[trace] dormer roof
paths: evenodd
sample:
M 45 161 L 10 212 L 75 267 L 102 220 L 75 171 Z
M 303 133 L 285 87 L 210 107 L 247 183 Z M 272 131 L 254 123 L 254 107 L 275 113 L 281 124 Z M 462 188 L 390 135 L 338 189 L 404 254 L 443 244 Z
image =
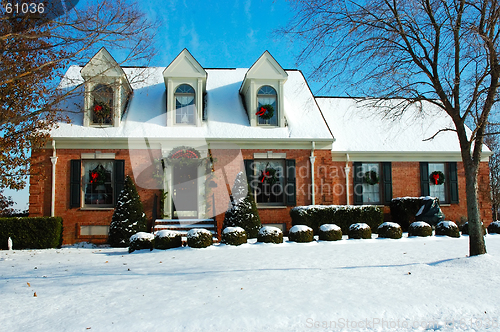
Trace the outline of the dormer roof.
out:
M 126 77 L 124 71 L 116 61 L 106 49 L 107 48 L 102 47 L 89 61 L 81 70 L 81 76 L 86 80 L 91 78 L 100 76 L 113 77 Z
M 247 81 L 254 79 L 263 79 L 270 80 L 287 81 L 288 75 L 280 65 L 268 51 L 266 50 L 259 58 L 249 69 L 246 74 L 239 92 L 241 92 Z
M 206 79 L 207 73 L 204 69 L 186 48 L 179 53 L 179 54 L 169 65 L 163 72 L 164 78 L 169 77 L 195 78 L 202 78 Z

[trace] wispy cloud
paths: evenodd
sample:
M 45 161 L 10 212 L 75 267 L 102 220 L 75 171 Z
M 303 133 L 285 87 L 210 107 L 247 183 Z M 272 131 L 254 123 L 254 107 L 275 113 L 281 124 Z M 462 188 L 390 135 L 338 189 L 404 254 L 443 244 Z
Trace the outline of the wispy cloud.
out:
M 251 7 L 252 3 L 251 0 L 247 0 L 245 1 L 244 10 L 245 14 L 248 21 L 251 21 L 252 17 L 251 11 Z

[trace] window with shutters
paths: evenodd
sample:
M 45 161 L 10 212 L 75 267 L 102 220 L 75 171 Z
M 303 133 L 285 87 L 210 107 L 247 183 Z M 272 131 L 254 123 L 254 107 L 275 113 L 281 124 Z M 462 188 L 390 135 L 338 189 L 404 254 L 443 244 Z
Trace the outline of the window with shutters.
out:
M 392 198 L 392 177 L 391 164 L 390 162 L 378 163 L 356 162 L 354 164 L 354 198 L 355 204 L 389 204 Z
M 259 206 L 283 206 L 288 205 L 293 207 L 296 203 L 296 193 L 295 160 L 291 159 L 260 159 L 256 160 L 245 160 L 245 167 L 251 190 L 253 191 L 256 202 Z
M 84 207 L 113 207 L 114 203 L 114 196 L 113 169 L 114 161 L 94 160 L 85 160 L 82 162 L 83 172 L 83 177 L 82 182 L 84 194 Z
M 421 185 L 421 190 L 422 196 L 428 196 L 437 197 L 441 203 L 450 204 L 456 204 L 459 202 L 458 193 L 457 162 L 447 162 L 433 163 L 423 162 L 420 163 Z

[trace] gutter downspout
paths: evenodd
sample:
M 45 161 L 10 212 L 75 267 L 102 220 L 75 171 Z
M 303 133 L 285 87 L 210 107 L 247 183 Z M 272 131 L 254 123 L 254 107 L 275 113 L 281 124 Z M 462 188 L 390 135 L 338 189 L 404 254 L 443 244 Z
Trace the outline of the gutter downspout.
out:
M 314 178 L 315 172 L 315 161 L 316 157 L 314 155 L 315 146 L 315 142 L 313 140 L 312 142 L 312 146 L 310 159 L 311 167 L 311 177 L 312 181 L 311 182 L 312 184 L 311 189 L 312 193 L 311 195 L 312 201 L 312 205 L 315 205 L 315 180 L 314 182 L 315 176 Z
M 57 160 L 58 158 L 56 154 L 56 145 L 55 140 L 52 140 L 53 155 L 50 157 L 52 164 L 52 171 L 51 198 L 51 217 L 55 217 L 55 186 L 56 166 Z
M 350 202 L 350 180 L 349 182 L 350 177 L 350 173 L 351 167 L 349 167 L 350 158 L 348 153 L 347 155 L 346 153 L 346 165 L 344 171 L 345 169 L 346 183 L 346 199 L 347 205 L 351 205 Z

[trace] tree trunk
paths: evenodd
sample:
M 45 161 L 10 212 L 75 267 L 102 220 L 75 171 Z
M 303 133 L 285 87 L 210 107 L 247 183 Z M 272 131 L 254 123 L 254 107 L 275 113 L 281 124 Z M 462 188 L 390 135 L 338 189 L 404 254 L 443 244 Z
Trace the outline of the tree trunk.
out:
M 478 193 L 477 179 L 479 166 L 479 162 L 473 162 L 464 163 L 464 167 L 466 180 L 466 188 L 467 210 L 468 216 L 469 238 L 469 252 L 470 256 L 485 254 L 486 250 L 483 234 L 480 212 L 479 208 Z

